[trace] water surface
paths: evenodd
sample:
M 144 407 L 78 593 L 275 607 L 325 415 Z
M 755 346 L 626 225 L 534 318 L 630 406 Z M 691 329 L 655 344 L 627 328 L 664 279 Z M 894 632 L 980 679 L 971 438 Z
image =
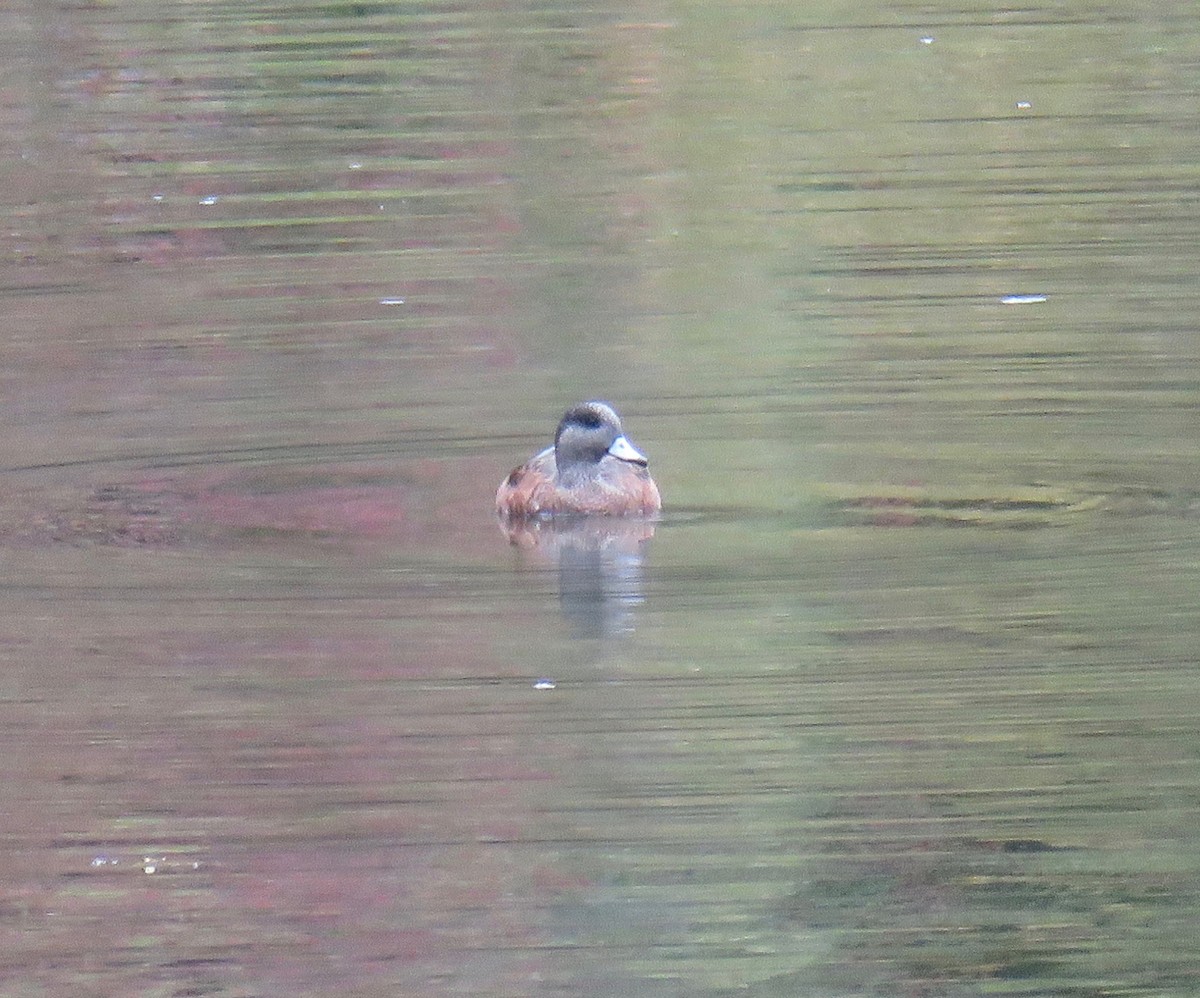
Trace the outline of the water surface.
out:
M 1200 38 L 1191 7 L 1044 9 L 735 6 L 149 5 L 10 8 L 4 23 L 6 147 L 0 556 L 5 564 L 0 932 L 6 994 L 44 994 L 1183 995 L 1196 993 L 1198 549 L 1195 128 Z M 610 397 L 654 470 L 667 510 L 652 530 L 510 541 L 491 519 L 493 489 L 513 465 L 546 444 L 566 404 Z

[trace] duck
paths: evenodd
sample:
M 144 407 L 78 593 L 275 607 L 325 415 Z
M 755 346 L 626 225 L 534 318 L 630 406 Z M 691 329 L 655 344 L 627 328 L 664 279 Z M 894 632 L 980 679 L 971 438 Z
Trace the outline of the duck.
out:
M 648 459 L 626 438 L 619 415 L 608 402 L 587 401 L 568 408 L 558 424 L 553 444 L 513 470 L 501 483 L 496 494 L 496 512 L 504 520 L 566 516 L 650 516 L 661 511 L 661 495 L 648 470 Z

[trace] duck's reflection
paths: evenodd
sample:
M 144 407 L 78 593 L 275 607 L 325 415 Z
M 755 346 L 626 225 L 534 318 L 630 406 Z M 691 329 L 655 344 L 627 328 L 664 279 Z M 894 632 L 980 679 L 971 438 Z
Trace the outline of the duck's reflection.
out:
M 632 632 L 635 622 L 634 609 L 644 601 L 643 570 L 645 547 L 654 534 L 654 522 L 638 518 L 588 517 L 558 517 L 551 519 L 529 519 L 517 521 L 501 521 L 502 530 L 513 545 L 558 566 L 560 607 L 576 638 L 609 638 Z

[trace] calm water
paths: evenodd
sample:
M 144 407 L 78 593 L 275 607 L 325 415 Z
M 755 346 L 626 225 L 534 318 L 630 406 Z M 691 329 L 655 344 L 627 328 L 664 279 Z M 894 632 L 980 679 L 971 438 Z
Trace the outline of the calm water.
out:
M 0 555 L 4 570 L 0 687 L 0 993 L 5 995 L 956 996 L 1194 995 L 1200 988 L 1194 917 L 1200 900 L 1200 537 L 1200 287 L 1195 278 L 1200 25 L 1191 6 L 728 5 L 146 4 L 11 5 L 2 12 L 4 181 Z M 611 397 L 652 466 L 668 508 L 654 528 L 505 538 L 490 516 L 495 484 L 546 441 L 567 403 Z

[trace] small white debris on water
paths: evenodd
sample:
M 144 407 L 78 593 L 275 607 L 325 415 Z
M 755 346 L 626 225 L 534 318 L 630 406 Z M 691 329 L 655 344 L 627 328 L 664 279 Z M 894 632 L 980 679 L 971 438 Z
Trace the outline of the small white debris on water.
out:
M 1001 297 L 1000 302 L 1007 305 L 1034 304 L 1047 301 L 1047 296 L 1039 294 L 1015 294 Z
M 552 690 L 556 688 L 556 684 L 553 680 L 546 678 L 541 678 L 534 682 L 533 687 L 536 690 Z
M 1025 100 L 1021 100 L 1016 102 L 1016 108 L 1024 110 L 1025 109 L 1030 109 L 1032 106 L 1031 102 Z

